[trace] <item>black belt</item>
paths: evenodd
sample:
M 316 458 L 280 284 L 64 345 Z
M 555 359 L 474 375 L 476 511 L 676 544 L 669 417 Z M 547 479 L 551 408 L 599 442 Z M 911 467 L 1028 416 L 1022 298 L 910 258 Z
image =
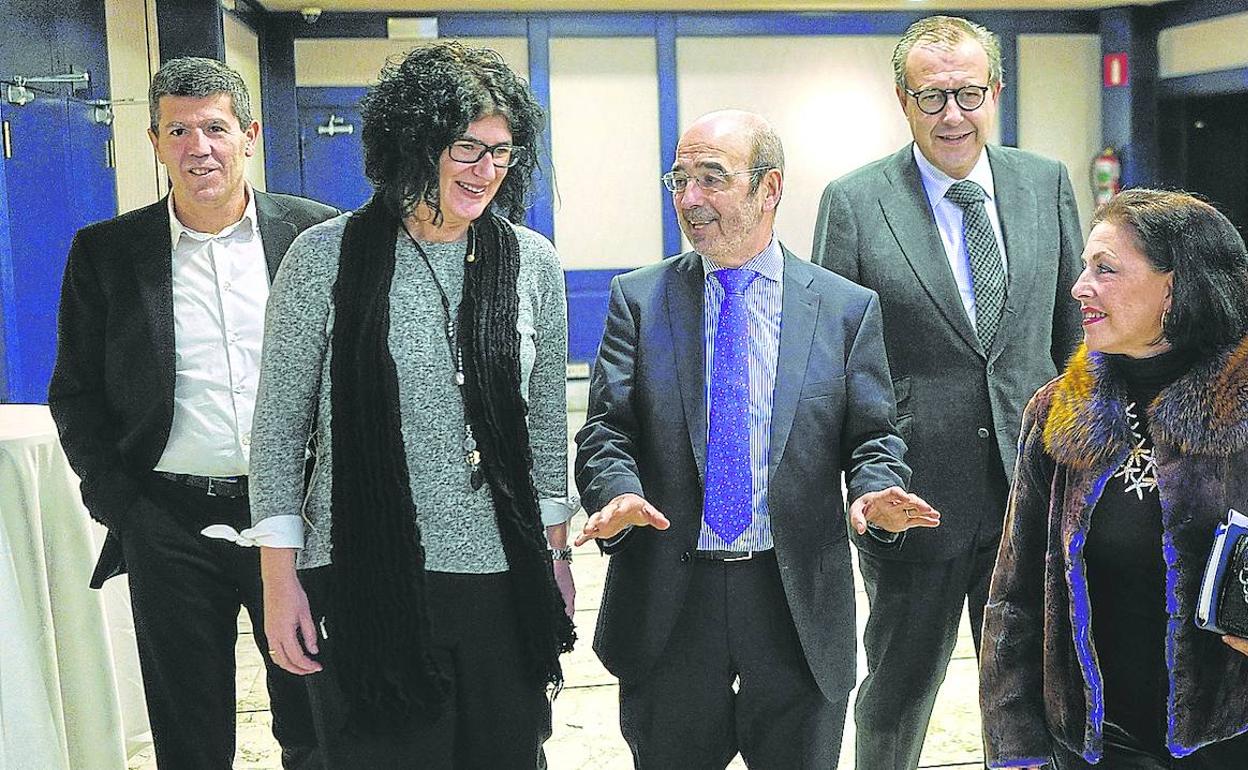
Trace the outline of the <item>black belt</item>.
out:
M 768 557 L 774 554 L 774 549 L 740 552 L 724 550 L 698 550 L 689 551 L 689 556 L 694 559 L 723 562 L 739 562 Z
M 213 496 L 227 498 L 243 498 L 248 496 L 248 476 L 240 476 L 216 477 L 154 471 L 155 475 L 167 480 L 204 492 L 208 496 Z

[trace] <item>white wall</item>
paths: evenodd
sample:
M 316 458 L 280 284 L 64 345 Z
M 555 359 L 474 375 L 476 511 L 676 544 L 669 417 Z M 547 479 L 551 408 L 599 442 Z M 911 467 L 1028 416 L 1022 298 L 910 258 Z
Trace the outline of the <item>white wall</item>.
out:
M 374 39 L 324 39 L 295 39 L 295 80 L 298 87 L 366 86 L 375 83 L 379 72 L 390 56 L 400 57 L 417 47 L 452 38 L 444 38 L 437 41 Z M 522 77 L 528 77 L 527 40 L 521 37 L 491 37 L 487 38 L 453 38 L 469 46 L 492 48 L 501 54 L 511 69 Z
M 1089 168 L 1092 160 L 1101 150 L 1101 59 L 1099 35 L 1058 35 L 1020 35 L 1018 39 L 1018 73 L 1012 77 L 1018 90 L 1018 142 L 1020 147 L 1064 162 L 1069 172 L 1085 233 L 1093 210 Z
M 1239 13 L 1161 30 L 1158 40 L 1159 76 L 1163 78 L 1244 67 L 1248 65 L 1248 13 Z
M 894 94 L 890 58 L 896 39 L 892 36 L 685 38 L 677 39 L 679 122 L 682 129 L 700 115 L 719 108 L 742 108 L 761 113 L 773 123 L 783 142 L 786 158 L 785 187 L 776 227 L 779 237 L 796 254 L 808 259 L 820 195 L 829 180 L 894 151 L 910 141 L 909 129 Z
M 557 196 L 555 202 L 555 232 L 563 267 L 570 269 L 628 267 L 644 265 L 662 258 L 662 209 L 656 52 L 653 38 L 557 38 L 550 41 L 552 142 Z
M 252 117 L 262 125 L 254 155 L 247 159 L 245 174 L 247 180 L 257 190 L 265 191 L 265 173 L 264 126 L 258 43 L 258 37 L 249 27 L 229 13 L 224 13 L 223 20 L 226 64 L 239 72 L 250 94 Z
M 158 164 L 147 134 L 150 123 L 147 99 L 150 76 L 157 64 L 154 0 L 109 0 L 105 5 L 111 94 L 114 114 L 112 129 L 116 167 L 116 186 L 119 214 L 144 206 L 159 199 L 167 188 L 163 172 L 158 170 Z

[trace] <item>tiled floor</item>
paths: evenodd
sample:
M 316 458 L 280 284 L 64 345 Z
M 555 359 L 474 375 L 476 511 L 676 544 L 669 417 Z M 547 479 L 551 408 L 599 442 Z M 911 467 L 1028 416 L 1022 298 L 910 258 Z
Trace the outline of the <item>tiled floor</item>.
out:
M 576 650 L 565 658 L 564 667 L 567 685 L 554 705 L 554 734 L 545 746 L 551 770 L 626 770 L 632 766 L 628 752 L 619 734 L 616 682 L 600 665 L 590 649 L 607 562 L 591 544 L 576 551 L 574 567 L 578 590 L 576 622 L 581 637 Z M 925 768 L 973 768 L 982 766 L 975 661 L 969 629 L 965 619 L 952 662 L 936 704 L 920 765 Z M 269 716 L 260 660 L 245 615 L 241 617 L 238 650 L 238 726 L 239 746 L 235 761 L 235 770 L 280 768 L 276 744 L 269 731 Z M 852 768 L 853 718 L 848 719 L 840 766 L 844 769 Z M 130 759 L 129 770 L 155 770 L 155 761 L 149 748 Z M 860 635 L 867 612 L 866 596 L 858 585 L 858 622 Z M 583 413 L 569 413 L 570 436 L 582 424 Z M 865 661 L 859 644 L 859 673 L 865 673 Z M 579 514 L 572 526 L 579 528 L 585 514 Z M 744 768 L 739 759 L 730 767 Z

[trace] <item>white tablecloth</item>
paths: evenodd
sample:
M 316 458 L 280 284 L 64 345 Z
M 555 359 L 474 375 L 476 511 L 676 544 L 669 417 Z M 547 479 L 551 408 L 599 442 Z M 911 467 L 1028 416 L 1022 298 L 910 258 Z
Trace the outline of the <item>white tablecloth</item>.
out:
M 101 592 L 87 587 L 104 529 L 90 520 L 80 500 L 77 478 L 67 464 L 46 406 L 0 405 L 0 770 L 117 770 L 125 767 L 126 757 L 150 742 L 125 577 L 111 579 Z

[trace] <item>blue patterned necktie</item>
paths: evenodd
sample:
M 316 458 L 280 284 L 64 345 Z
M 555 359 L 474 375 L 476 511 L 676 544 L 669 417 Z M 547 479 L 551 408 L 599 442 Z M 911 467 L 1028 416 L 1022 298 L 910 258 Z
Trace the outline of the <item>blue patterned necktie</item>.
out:
M 752 519 L 752 472 L 750 458 L 748 338 L 749 334 L 745 291 L 759 273 L 744 269 L 723 269 L 713 273 L 725 291 L 718 318 L 713 347 L 704 505 L 704 521 L 727 545 L 736 540 L 748 527 Z
M 985 351 L 989 350 L 999 327 L 1006 299 L 1006 277 L 995 234 L 991 226 L 984 203 L 986 195 L 982 187 L 971 180 L 963 180 L 951 185 L 945 196 L 963 209 L 963 233 L 970 265 L 976 311 L 976 327 L 977 335 Z

